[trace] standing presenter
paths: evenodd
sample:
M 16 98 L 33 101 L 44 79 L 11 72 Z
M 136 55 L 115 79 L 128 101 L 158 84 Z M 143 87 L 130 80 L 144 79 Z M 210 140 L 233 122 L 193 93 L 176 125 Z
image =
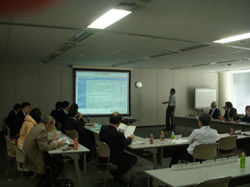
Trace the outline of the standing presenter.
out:
M 168 101 L 162 102 L 162 104 L 168 104 L 168 106 L 166 112 L 166 128 L 163 130 L 169 130 L 173 131 L 174 129 L 173 119 L 176 108 L 176 99 L 175 94 L 176 92 L 174 88 L 171 88 L 170 91 L 170 93 Z

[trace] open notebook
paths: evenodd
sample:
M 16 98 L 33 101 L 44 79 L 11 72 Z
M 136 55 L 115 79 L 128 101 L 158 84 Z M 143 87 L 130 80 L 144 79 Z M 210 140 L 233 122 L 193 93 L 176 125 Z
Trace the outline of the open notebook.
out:
M 134 132 L 136 128 L 136 126 L 129 126 L 122 123 L 121 123 L 118 128 L 119 132 L 120 130 L 124 132 L 125 137 L 127 137 L 133 134 L 134 134 Z

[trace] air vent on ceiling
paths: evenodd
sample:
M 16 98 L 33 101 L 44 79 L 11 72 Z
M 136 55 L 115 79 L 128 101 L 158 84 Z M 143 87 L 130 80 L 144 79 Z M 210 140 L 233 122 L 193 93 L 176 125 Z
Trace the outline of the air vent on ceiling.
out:
M 117 6 L 120 7 L 124 9 L 124 8 L 128 10 L 142 9 L 143 8 L 147 5 L 146 4 L 150 3 L 150 2 L 154 0 L 131 0 L 133 1 L 129 0 L 125 0 L 123 1 Z
M 205 63 L 207 64 L 203 64 L 191 65 L 191 67 L 200 67 L 209 65 L 209 63 Z
M 187 68 L 189 67 L 173 67 L 175 68 L 170 68 L 170 70 L 175 70 Z
M 176 51 L 168 51 L 166 52 L 165 52 L 153 55 L 149 56 L 149 58 L 157 58 L 165 56 L 167 56 L 177 54 L 180 52 Z
M 203 44 L 199 44 L 201 45 L 197 45 L 184 48 L 180 49 L 181 52 L 184 52 L 198 49 L 209 46 L 210 45 Z
M 234 60 L 236 59 L 232 60 L 228 60 L 216 62 L 216 64 L 221 64 L 234 62 L 239 60 Z
M 49 56 L 50 59 L 54 59 L 58 57 L 60 54 L 56 53 L 54 53 Z
M 56 59 L 56 58 L 77 45 L 78 45 L 84 41 L 86 41 L 89 37 L 93 35 L 94 33 L 87 31 L 82 31 L 80 32 L 75 35 L 68 41 L 64 43 L 64 45 L 59 48 L 51 54 L 48 58 L 49 59 L 44 62 L 47 63 L 52 60 Z
M 70 41 L 73 42 L 79 43 L 86 40 L 95 33 L 89 32 L 85 32 L 83 31 L 79 33 L 73 37 Z

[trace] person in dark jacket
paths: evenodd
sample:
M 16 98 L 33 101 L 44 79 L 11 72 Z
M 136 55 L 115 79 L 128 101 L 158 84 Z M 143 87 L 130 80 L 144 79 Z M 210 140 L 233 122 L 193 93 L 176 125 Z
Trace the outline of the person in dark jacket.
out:
M 111 151 L 111 155 L 110 162 L 118 166 L 116 170 L 110 174 L 112 174 L 115 180 L 120 180 L 124 174 L 126 174 L 129 169 L 133 166 L 134 166 L 137 161 L 136 157 L 125 152 L 124 149 L 125 148 L 131 143 L 134 137 L 134 135 L 130 135 L 129 137 L 125 137 L 123 133 L 118 131 L 117 129 L 119 126 L 121 122 L 122 117 L 119 113 L 115 112 L 110 117 L 110 125 L 104 126 L 102 126 L 99 134 L 100 140 L 104 142 L 109 145 Z
M 27 102 L 23 102 L 21 106 L 21 110 L 17 113 L 17 128 L 16 130 L 18 133 L 19 134 L 21 128 L 25 118 L 26 114 L 28 114 L 30 112 L 30 108 L 31 104 Z
M 216 102 L 215 101 L 211 103 L 211 108 L 209 112 L 210 117 L 213 119 L 219 119 L 220 115 L 220 111 L 217 107 Z
M 245 116 L 241 119 L 241 121 L 246 122 L 250 122 L 250 106 L 249 105 L 245 107 L 245 112 L 246 112 Z
M 18 127 L 17 115 L 18 113 L 21 109 L 21 105 L 19 104 L 15 104 L 12 111 L 9 113 L 7 118 L 6 119 L 6 125 L 9 127 L 10 131 L 10 137 L 16 139 L 18 136 L 19 131 L 16 130 L 18 130 L 17 126 Z
M 77 120 L 77 117 L 78 113 L 76 109 L 72 108 L 73 109 L 70 109 L 68 113 L 69 117 L 65 122 L 64 125 L 64 129 L 67 130 L 75 130 L 77 131 L 79 135 L 79 139 L 78 142 L 92 151 L 93 151 L 95 143 L 95 141 L 93 133 L 88 131 L 85 129 L 84 128 L 84 122 Z
M 73 110 L 73 109 L 77 111 L 77 117 L 76 118 L 77 120 L 82 122 L 85 123 L 83 116 L 78 110 L 79 108 L 77 104 L 75 103 L 74 103 L 70 106 L 69 110 Z
M 233 106 L 231 102 L 226 102 L 225 105 L 224 110 L 225 108 L 225 112 L 224 117 L 226 121 L 230 121 L 231 119 L 236 120 L 237 120 L 237 111 L 234 107 L 233 109 Z
M 58 120 L 62 125 L 62 131 L 64 131 L 64 124 L 66 120 L 68 120 L 69 117 L 68 116 L 69 102 L 67 101 L 63 101 L 62 104 L 62 108 L 58 113 Z
M 50 114 L 53 118 L 54 116 L 55 121 L 59 121 L 59 113 L 62 108 L 62 102 L 60 101 L 58 101 L 55 106 L 55 109 L 53 110 L 52 111 Z

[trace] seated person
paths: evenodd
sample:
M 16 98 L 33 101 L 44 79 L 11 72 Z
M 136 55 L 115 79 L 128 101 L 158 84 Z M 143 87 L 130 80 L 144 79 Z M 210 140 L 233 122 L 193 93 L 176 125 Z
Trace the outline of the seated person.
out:
M 69 111 L 69 119 L 65 121 L 64 125 L 64 129 L 67 130 L 75 130 L 77 131 L 79 135 L 79 139 L 78 142 L 84 146 L 92 150 L 94 149 L 95 140 L 94 137 L 93 133 L 90 132 L 85 129 L 84 128 L 84 122 L 78 121 L 77 119 L 78 113 L 76 109 L 75 108 L 71 108 Z
M 67 101 L 63 101 L 62 104 L 62 108 L 58 113 L 58 120 L 62 125 L 62 131 L 64 131 L 64 123 L 67 119 L 68 120 L 69 117 L 68 116 L 69 102 Z
M 220 110 L 217 108 L 216 103 L 215 101 L 211 103 L 211 108 L 209 112 L 209 114 L 212 119 L 219 119 L 220 115 Z
M 28 114 L 30 111 L 30 103 L 26 102 L 23 102 L 21 106 L 21 110 L 17 113 L 17 128 L 16 130 L 18 133 L 19 134 L 21 128 L 24 121 L 24 119 L 27 113 Z
M 134 166 L 137 161 L 136 157 L 125 152 L 124 153 L 124 148 L 131 144 L 133 137 L 134 139 L 134 134 L 126 138 L 123 133 L 118 131 L 117 129 L 121 123 L 122 117 L 119 113 L 115 112 L 110 117 L 110 125 L 102 126 L 99 134 L 100 140 L 108 144 L 111 150 L 111 155 L 110 162 L 118 166 L 116 170 L 110 174 L 112 174 L 115 180 L 120 180 L 124 174 L 126 174 L 129 169 L 133 166 Z
M 56 121 L 59 121 L 59 113 L 62 108 L 62 102 L 58 101 L 55 106 L 55 109 L 53 110 L 52 111 L 50 114 Z
M 39 124 L 41 120 L 41 112 L 38 108 L 34 108 L 36 109 L 31 110 L 30 114 L 28 114 L 26 115 L 20 131 L 18 141 L 17 139 L 17 144 L 20 149 L 24 148 L 23 147 L 24 142 L 26 138 L 30 131 L 34 126 Z
M 177 164 L 179 160 L 186 160 L 190 162 L 194 161 L 193 160 L 193 152 L 196 146 L 200 145 L 201 144 L 205 144 L 216 143 L 217 139 L 217 131 L 214 129 L 210 128 L 211 123 L 211 119 L 209 115 L 205 113 L 203 113 L 199 116 L 199 120 L 198 124 L 200 128 L 198 129 L 193 130 L 188 140 L 189 146 L 185 152 L 184 153 L 180 151 L 176 151 L 173 156 L 172 159 L 170 166 L 173 164 Z
M 49 116 L 46 116 L 42 121 L 42 122 L 32 128 L 26 139 L 24 143 L 23 150 L 25 152 L 26 158 L 26 165 L 29 170 L 37 174 L 45 176 L 49 173 L 45 171 L 45 167 L 49 162 L 45 160 L 46 153 L 51 150 L 55 149 L 61 146 L 63 144 L 60 142 L 56 143 L 50 142 L 48 138 L 48 134 L 53 128 L 55 124 L 55 121 L 53 117 Z M 58 169 L 58 173 L 53 172 L 55 178 L 62 169 L 61 165 L 59 164 L 54 164 L 56 162 L 54 160 L 53 163 L 57 168 L 53 169 L 52 167 L 52 171 L 54 171 Z
M 249 105 L 245 107 L 245 112 L 246 112 L 245 116 L 241 119 L 241 121 L 246 122 L 250 122 L 250 106 Z
M 233 119 L 233 120 L 237 120 L 237 111 L 234 107 L 233 109 L 233 106 L 231 102 L 226 102 L 224 107 L 225 111 L 224 118 L 226 121 L 229 121 Z
M 81 113 L 79 112 L 78 111 L 78 105 L 75 103 L 74 103 L 70 106 L 69 111 L 71 109 L 75 109 L 77 112 L 77 117 L 76 118 L 77 120 L 82 122 L 85 123 L 85 122 Z
M 9 127 L 10 131 L 10 137 L 16 139 L 18 137 L 19 131 L 16 130 L 18 129 L 17 116 L 18 112 L 21 111 L 21 105 L 19 104 L 15 104 L 12 111 L 9 113 L 7 118 L 6 119 L 6 125 Z

